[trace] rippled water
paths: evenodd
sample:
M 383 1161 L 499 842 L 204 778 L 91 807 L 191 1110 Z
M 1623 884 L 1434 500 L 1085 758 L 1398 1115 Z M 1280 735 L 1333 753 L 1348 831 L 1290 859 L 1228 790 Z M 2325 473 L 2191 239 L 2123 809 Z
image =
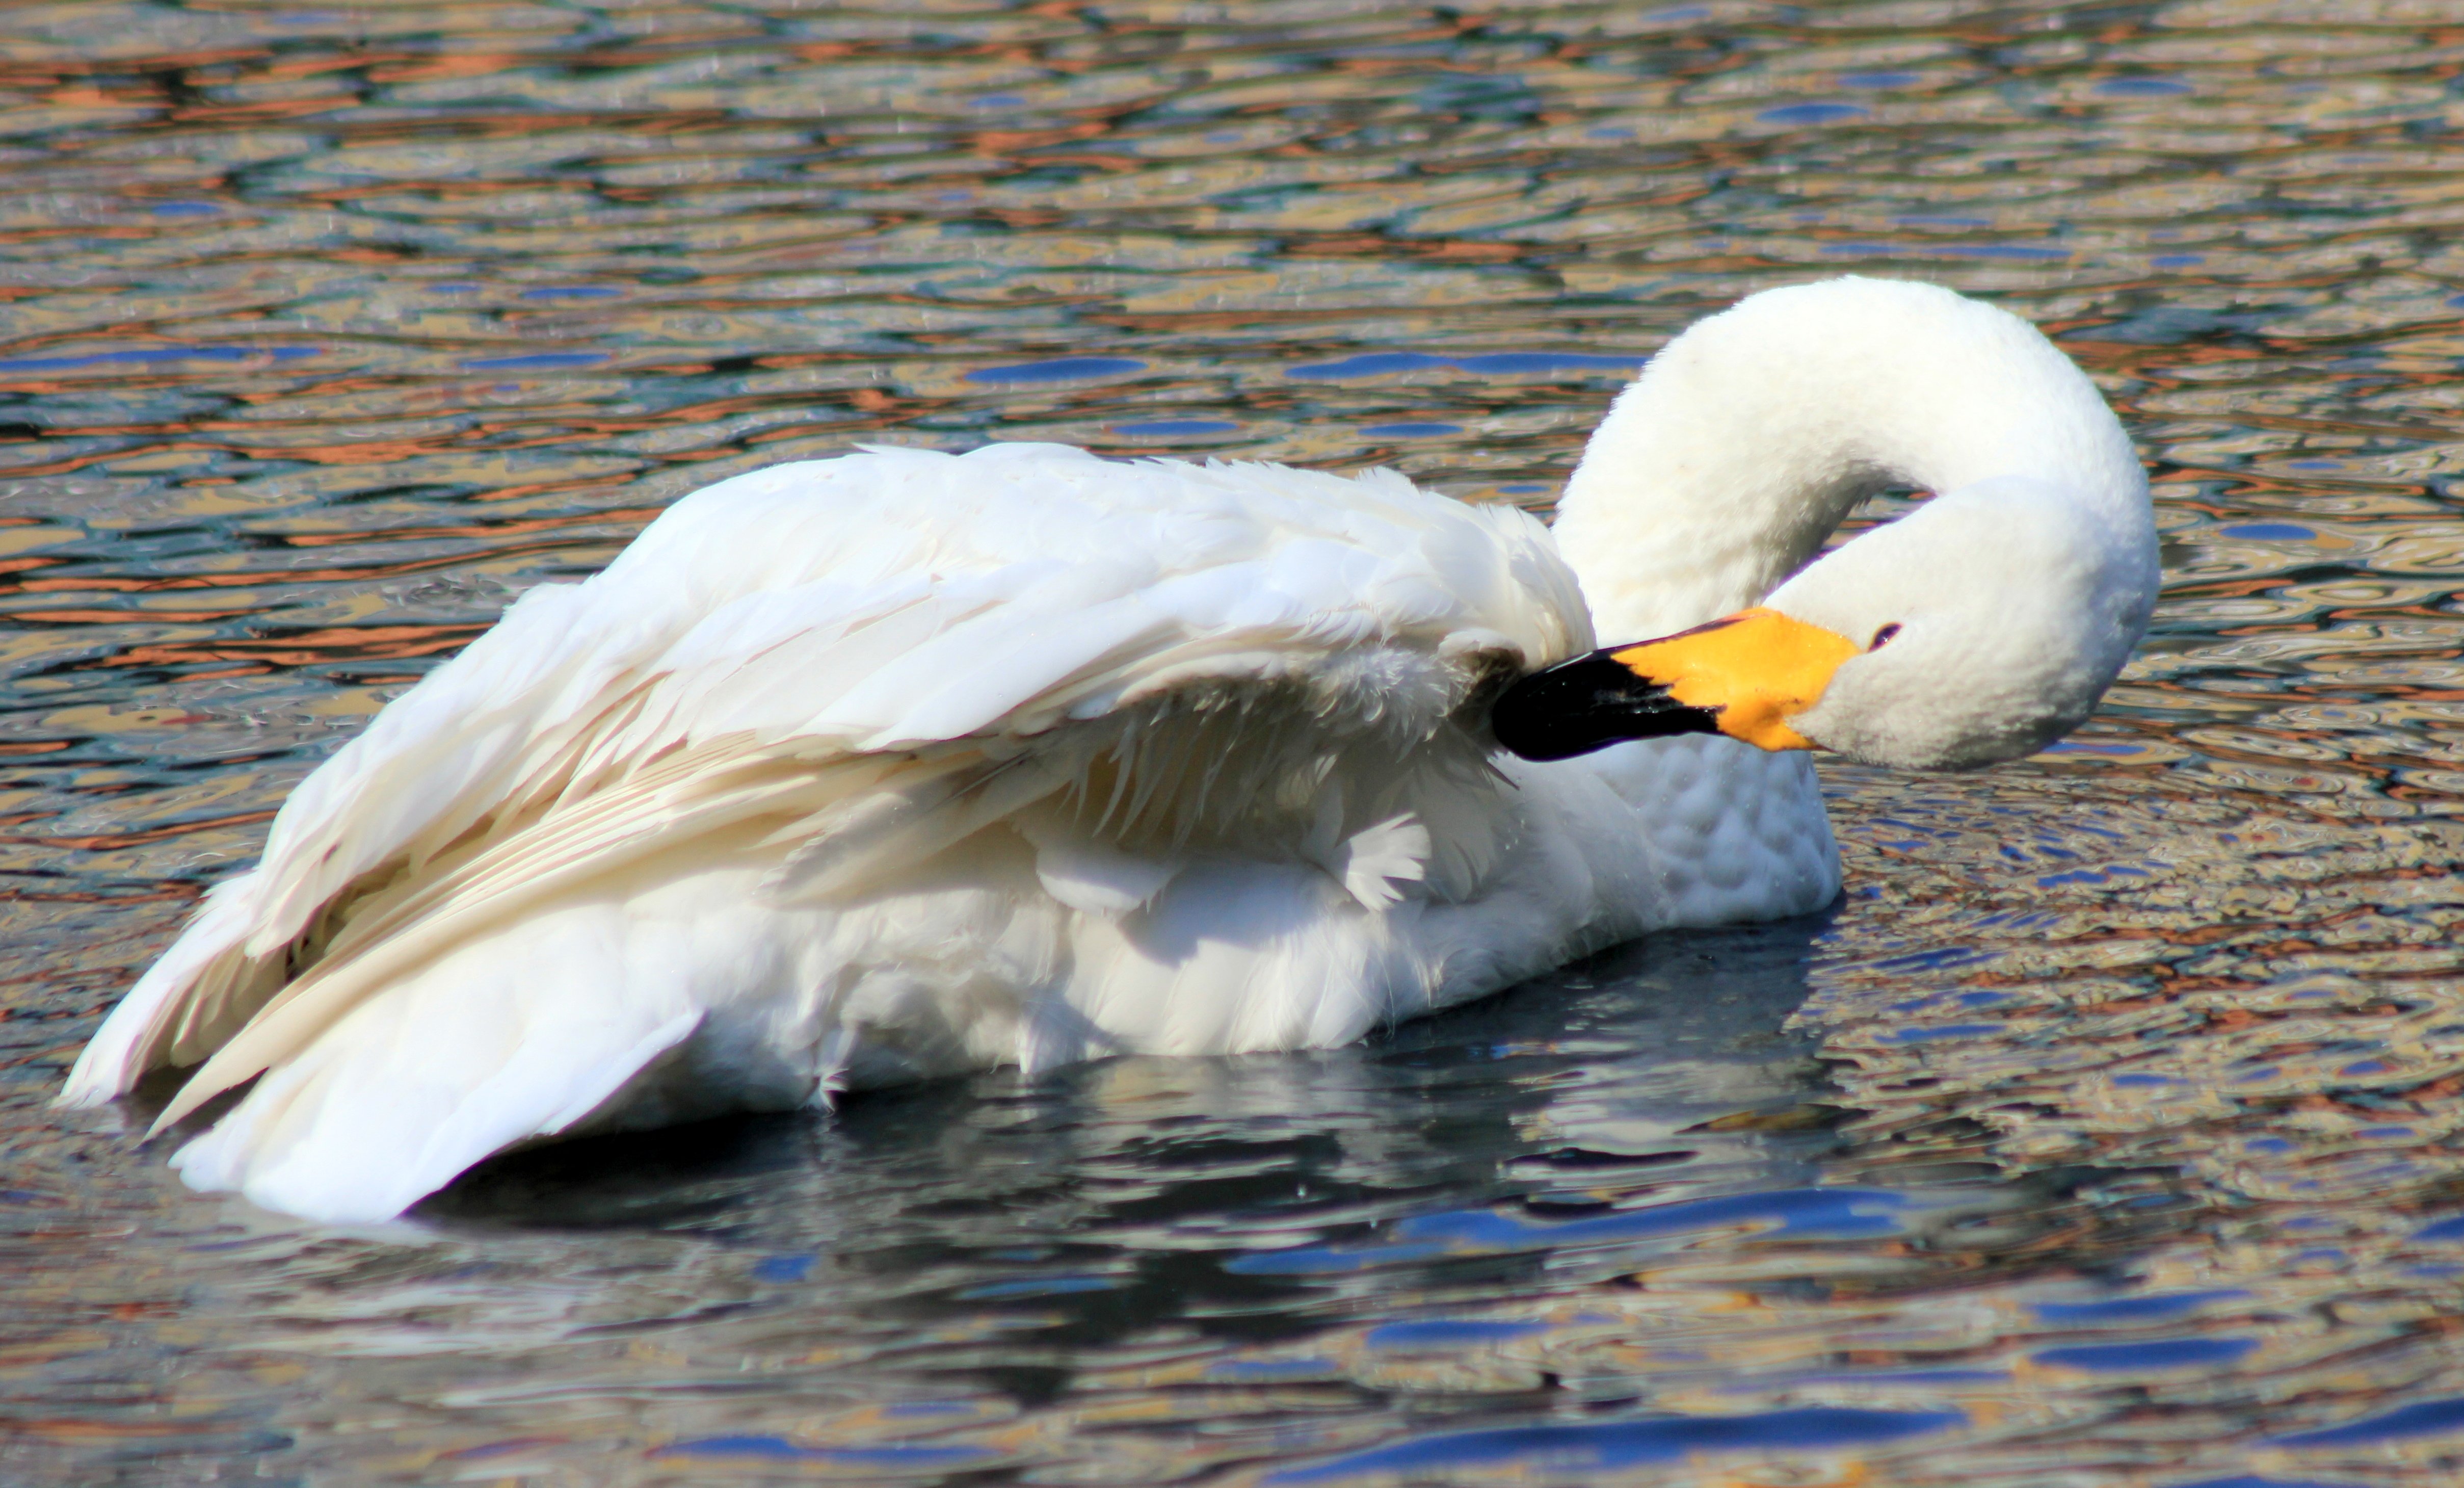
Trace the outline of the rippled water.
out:
M 0 1477 L 10 1481 L 1285 1483 L 2447 1484 L 2464 1477 L 2464 880 L 2460 473 L 2464 473 L 2464 15 L 2452 0 L 1408 6 L 1322 0 L 1021 5 L 82 3 L 0 6 Z M 551 1150 L 498 1166 L 389 1233 L 336 1233 L 186 1192 L 113 1117 L 44 1106 L 83 1036 L 212 878 L 248 859 L 288 785 L 529 583 L 594 568 L 668 499 L 743 467 L 879 440 L 959 447 L 995 436 L 1400 468 L 1463 497 L 1546 505 L 1621 372 L 1688 320 L 1749 289 L 1848 268 L 1935 278 L 2034 316 L 2098 377 L 2155 464 L 2170 582 L 2155 635 L 2100 720 L 2057 753 L 1971 778 L 1828 772 L 1853 886 L 1817 921 L 1652 942 L 1360 1049 L 1228 1061 L 1122 1060 L 1029 1081 L 1001 1073 L 789 1117 Z

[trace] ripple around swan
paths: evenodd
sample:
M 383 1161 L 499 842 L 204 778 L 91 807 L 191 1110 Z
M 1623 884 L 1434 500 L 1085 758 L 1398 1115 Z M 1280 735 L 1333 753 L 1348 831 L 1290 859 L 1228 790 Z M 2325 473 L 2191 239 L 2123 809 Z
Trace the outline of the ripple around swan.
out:
M 11 11 L 0 111 L 0 1481 L 357 1482 L 1704 1481 L 2021 1488 L 2440 1488 L 2464 1477 L 2464 567 L 2458 46 L 2451 5 L 2202 0 L 2089 9 L 2013 5 L 1274 7 L 701 4 L 268 7 L 94 0 Z M 593 570 L 676 495 L 749 467 L 878 443 L 1067 439 L 1114 454 L 1390 464 L 1461 497 L 1548 506 L 1612 390 L 1678 326 L 1752 288 L 1847 271 L 1922 276 L 1991 297 L 2043 323 L 2114 399 L 2152 463 L 2168 580 L 2151 641 L 2084 731 L 2023 766 L 1930 780 L 1828 767 L 1851 890 L 1822 918 L 1634 946 L 1355 1049 L 1275 1058 L 1001 1074 L 855 1100 L 834 1116 L 720 1123 L 511 1158 L 392 1229 L 337 1233 L 183 1191 L 118 1117 L 44 1105 L 81 1038 L 209 882 L 250 859 L 287 787 L 530 585 Z

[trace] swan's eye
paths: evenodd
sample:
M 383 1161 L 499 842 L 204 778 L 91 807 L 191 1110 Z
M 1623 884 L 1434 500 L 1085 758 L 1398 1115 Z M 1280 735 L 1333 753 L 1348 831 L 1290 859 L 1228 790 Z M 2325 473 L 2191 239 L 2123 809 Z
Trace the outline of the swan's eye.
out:
M 1895 622 L 1885 624 L 1875 633 L 1867 648 L 1868 652 L 1880 650 L 1901 631 L 1902 627 L 1900 623 Z

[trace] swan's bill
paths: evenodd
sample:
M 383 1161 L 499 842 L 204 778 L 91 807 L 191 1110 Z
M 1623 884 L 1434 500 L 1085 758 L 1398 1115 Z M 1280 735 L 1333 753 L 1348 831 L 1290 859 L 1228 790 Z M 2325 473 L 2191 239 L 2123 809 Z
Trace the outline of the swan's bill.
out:
M 1527 677 L 1508 689 L 1492 710 L 1492 727 L 1501 745 L 1529 760 L 1561 760 L 1626 740 L 1693 732 L 1725 734 L 1771 751 L 1814 747 L 1787 721 L 1818 701 L 1837 667 L 1862 649 L 1845 636 L 1760 607 L 1651 642 L 1594 652 Z

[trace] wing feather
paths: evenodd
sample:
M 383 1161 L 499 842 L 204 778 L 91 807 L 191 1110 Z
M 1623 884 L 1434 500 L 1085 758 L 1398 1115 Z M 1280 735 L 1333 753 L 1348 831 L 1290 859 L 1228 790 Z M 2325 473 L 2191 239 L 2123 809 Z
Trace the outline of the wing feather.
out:
M 413 688 L 301 785 L 275 820 L 259 871 L 220 890 L 81 1059 L 69 1095 L 107 1099 L 154 1064 L 220 1047 L 165 1120 L 302 1049 L 387 979 L 553 894 L 693 840 L 742 830 L 781 852 L 777 893 L 825 899 L 1045 801 L 1059 801 L 1086 837 L 1165 862 L 1195 838 L 1290 850 L 1312 831 L 1311 793 L 1337 773 L 1397 782 L 1359 797 L 1367 894 L 1429 857 L 1438 887 L 1476 873 L 1495 845 L 1448 839 L 1448 792 L 1491 788 L 1472 702 L 1488 677 L 1553 661 L 1592 644 L 1581 594 L 1540 524 L 1517 511 L 1461 506 L 1381 471 L 1354 478 L 1265 466 L 1110 463 L 1064 447 L 1011 445 L 959 456 L 894 450 L 771 468 L 717 484 L 676 504 L 595 579 L 532 590 L 492 631 Z

